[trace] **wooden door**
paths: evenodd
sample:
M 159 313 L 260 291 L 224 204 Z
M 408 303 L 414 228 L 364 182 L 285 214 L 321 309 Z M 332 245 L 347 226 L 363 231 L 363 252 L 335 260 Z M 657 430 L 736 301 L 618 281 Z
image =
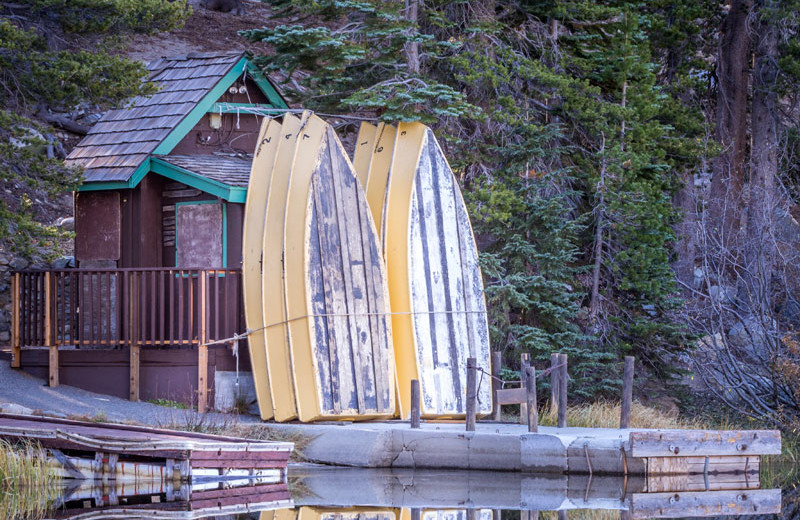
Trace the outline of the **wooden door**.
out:
M 200 202 L 196 203 L 180 203 L 176 205 L 176 267 L 183 268 L 209 268 L 224 267 L 223 261 L 224 245 L 224 222 L 222 204 L 215 202 Z

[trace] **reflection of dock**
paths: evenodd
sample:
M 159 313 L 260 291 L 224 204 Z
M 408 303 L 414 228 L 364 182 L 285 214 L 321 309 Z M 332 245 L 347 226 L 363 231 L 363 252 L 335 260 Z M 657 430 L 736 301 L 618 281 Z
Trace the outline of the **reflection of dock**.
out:
M 691 483 L 685 476 L 652 478 L 575 475 L 529 475 L 512 472 L 456 471 L 429 470 L 292 467 L 289 473 L 290 486 L 304 489 L 302 496 L 292 497 L 296 505 L 346 507 L 355 504 L 366 507 L 393 507 L 425 510 L 432 509 L 472 509 L 543 511 L 594 510 L 617 510 L 629 512 L 632 518 L 712 516 L 779 513 L 781 508 L 781 493 L 779 489 L 761 490 L 757 475 L 741 483 L 747 487 L 732 489 L 731 477 L 723 475 L 709 475 L 703 491 L 693 491 Z
M 145 480 L 180 483 L 196 477 L 250 475 L 281 480 L 293 447 L 291 443 L 259 441 L 113 424 L 94 423 L 27 416 L 0 414 L 0 438 L 11 441 L 28 440 L 35 441 L 46 449 L 59 475 L 65 478 L 98 480 L 105 482 L 140 482 Z
M 227 482 L 196 486 L 184 483 L 177 487 L 169 486 L 165 489 L 151 489 L 128 485 L 109 486 L 95 481 L 83 481 L 79 485 L 67 488 L 52 517 L 61 520 L 70 520 L 148 518 L 187 520 L 222 515 L 230 515 L 292 507 L 286 482 L 270 483 L 249 482 L 244 485 L 240 482 Z
M 521 518 L 536 518 L 536 512 L 559 511 L 559 518 L 571 511 L 605 511 L 609 518 L 666 518 L 780 513 L 781 490 L 744 489 L 719 491 L 713 474 L 709 478 L 708 491 L 688 491 L 686 478 L 660 478 L 658 484 L 663 491 L 651 492 L 649 479 L 642 477 L 601 477 L 554 475 L 533 476 L 512 472 L 337 468 L 303 465 L 289 467 L 288 484 L 246 479 L 187 484 L 168 489 L 122 486 L 111 487 L 103 482 L 84 483 L 67 490 L 59 508 L 53 516 L 59 520 L 108 520 L 122 518 L 161 519 L 190 519 L 259 511 L 261 520 L 491 520 L 516 517 L 516 513 L 505 514 L 500 511 L 523 511 Z

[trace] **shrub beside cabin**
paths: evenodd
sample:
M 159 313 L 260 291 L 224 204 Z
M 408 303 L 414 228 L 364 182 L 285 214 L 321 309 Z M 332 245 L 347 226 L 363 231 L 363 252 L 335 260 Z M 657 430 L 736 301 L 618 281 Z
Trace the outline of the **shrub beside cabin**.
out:
M 233 405 L 237 363 L 231 343 L 202 346 L 242 332 L 241 262 L 243 213 L 251 162 L 263 116 L 248 111 L 289 108 L 277 89 L 240 53 L 208 53 L 159 60 L 148 65 L 150 80 L 160 87 L 155 96 L 136 98 L 128 107 L 107 112 L 71 153 L 66 162 L 85 167 L 84 182 L 75 195 L 75 257 L 78 269 L 19 272 L 13 276 L 14 319 L 12 329 L 13 364 L 37 376 L 49 378 L 51 387 L 62 383 L 135 400 L 167 399 L 196 404 L 201 411 L 208 407 L 227 408 Z M 238 370 L 251 370 L 245 342 L 238 347 Z

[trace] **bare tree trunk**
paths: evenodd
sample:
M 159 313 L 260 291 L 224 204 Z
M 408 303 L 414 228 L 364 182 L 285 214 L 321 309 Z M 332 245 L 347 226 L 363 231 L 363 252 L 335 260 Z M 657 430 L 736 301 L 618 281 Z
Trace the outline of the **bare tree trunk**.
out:
M 411 74 L 419 74 L 420 70 L 419 42 L 407 42 L 405 46 L 408 70 Z M 418 25 L 419 7 L 419 0 L 406 0 L 406 18 L 414 24 Z
M 596 223 L 594 244 L 593 249 L 593 256 L 592 283 L 589 307 L 589 317 L 594 326 L 600 308 L 600 283 L 602 264 L 602 258 L 604 250 L 604 232 L 606 216 L 605 198 L 606 184 L 606 159 L 604 155 L 601 160 L 600 178 L 596 187 L 598 198 L 598 202 L 594 209 Z M 601 148 L 601 154 L 605 154 L 605 138 L 603 137 Z
M 778 112 L 777 80 L 778 74 L 778 29 L 770 17 L 775 1 L 766 0 L 761 11 L 753 74 L 752 117 L 752 139 L 750 181 L 750 193 L 747 210 L 745 253 L 745 278 L 751 294 L 755 291 L 761 295 L 755 302 L 751 297 L 751 304 L 768 305 L 769 293 L 768 284 L 773 272 L 775 260 L 775 246 L 772 234 L 774 230 L 774 213 L 777 201 L 776 180 L 778 169 L 778 138 L 777 134 Z
M 675 227 L 677 242 L 675 246 L 677 258 L 673 265 L 677 279 L 686 287 L 691 288 L 694 282 L 694 274 L 697 245 L 697 223 L 696 194 L 693 175 L 692 171 L 684 171 L 682 175 L 683 184 L 674 196 L 673 205 L 681 210 L 682 219 Z
M 748 17 L 753 6 L 753 0 L 731 0 L 730 10 L 722 26 L 722 38 L 719 49 L 717 74 L 718 80 L 716 137 L 723 149 L 713 164 L 709 206 L 712 229 L 719 236 L 723 249 L 730 249 L 740 228 L 741 218 L 740 208 L 746 161 L 749 63 L 752 42 L 748 24 Z

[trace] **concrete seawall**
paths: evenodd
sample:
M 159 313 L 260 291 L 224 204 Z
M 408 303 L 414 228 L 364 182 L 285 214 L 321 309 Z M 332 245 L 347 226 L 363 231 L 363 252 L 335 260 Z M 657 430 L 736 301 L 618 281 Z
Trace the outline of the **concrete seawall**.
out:
M 572 428 L 540 428 L 540 433 L 528 434 L 525 426 L 500 423 L 478 423 L 476 432 L 465 432 L 463 424 L 426 422 L 417 430 L 410 429 L 408 423 L 396 421 L 369 423 L 301 424 L 264 424 L 269 429 L 287 434 L 305 436 L 309 441 L 302 449 L 301 457 L 310 462 L 333 465 L 378 468 L 425 468 L 518 471 L 533 473 L 570 474 L 590 473 L 616 475 L 645 473 L 644 460 L 631 457 L 628 441 L 631 430 Z

